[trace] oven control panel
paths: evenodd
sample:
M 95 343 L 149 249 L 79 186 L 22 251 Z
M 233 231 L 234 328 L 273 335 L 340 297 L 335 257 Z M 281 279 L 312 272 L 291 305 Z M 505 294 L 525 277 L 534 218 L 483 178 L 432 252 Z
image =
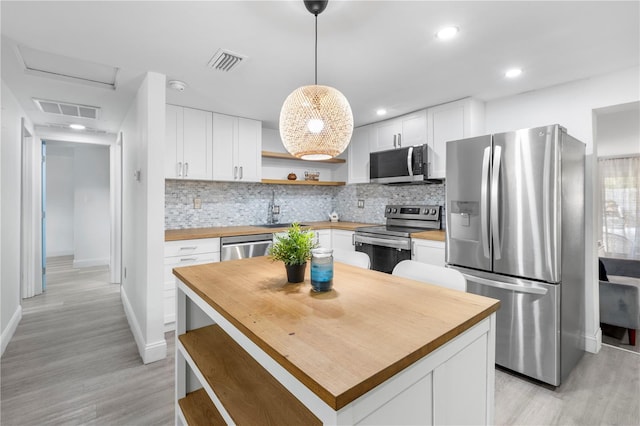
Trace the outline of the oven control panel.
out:
M 433 205 L 434 206 L 426 205 L 387 205 L 385 209 L 385 217 L 389 219 L 403 219 L 429 221 L 439 221 L 441 216 L 441 206 Z

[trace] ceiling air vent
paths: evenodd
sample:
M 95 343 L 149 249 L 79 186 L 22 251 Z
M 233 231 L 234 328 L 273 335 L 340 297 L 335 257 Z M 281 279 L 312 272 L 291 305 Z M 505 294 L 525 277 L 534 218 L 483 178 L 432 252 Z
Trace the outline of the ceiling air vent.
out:
M 219 49 L 214 55 L 208 64 L 209 67 L 216 70 L 228 72 L 240 65 L 243 60 L 248 58 L 244 55 L 243 55 L 223 49 Z
M 80 118 L 93 119 L 97 119 L 100 108 L 91 106 L 67 103 L 62 102 L 38 99 L 33 99 L 40 110 L 46 113 Z

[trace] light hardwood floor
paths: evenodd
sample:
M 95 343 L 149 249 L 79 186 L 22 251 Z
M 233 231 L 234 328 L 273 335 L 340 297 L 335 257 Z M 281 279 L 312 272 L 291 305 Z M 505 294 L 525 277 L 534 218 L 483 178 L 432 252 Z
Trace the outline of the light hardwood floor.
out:
M 1 425 L 85 424 L 106 425 L 153 425 L 174 424 L 174 342 L 172 333 L 167 334 L 168 356 L 165 360 L 147 365 L 142 365 L 121 304 L 118 286 L 109 284 L 107 268 L 71 269 L 71 259 L 65 258 L 48 263 L 49 289 L 45 295 L 23 301 L 23 318 L 1 361 Z M 562 386 L 555 389 L 535 383 L 501 370 L 496 371 L 496 395 L 495 422 L 499 425 L 640 425 L 640 355 L 604 345 L 599 354 L 587 354 Z
M 120 300 L 119 286 L 108 283 L 108 270 L 104 268 L 71 269 L 71 258 L 57 258 L 48 263 L 48 290 L 45 294 L 23 301 L 23 317 L 1 360 L 1 392 L 0 421 L 1 425 L 108 424 L 146 425 L 174 424 L 174 357 L 173 334 L 168 335 L 168 359 L 147 365 L 142 364 Z

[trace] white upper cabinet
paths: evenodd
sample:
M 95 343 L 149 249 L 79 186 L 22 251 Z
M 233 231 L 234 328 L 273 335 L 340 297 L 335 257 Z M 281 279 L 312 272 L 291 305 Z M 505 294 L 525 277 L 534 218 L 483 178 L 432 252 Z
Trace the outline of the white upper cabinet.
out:
M 348 150 L 348 184 L 363 183 L 369 183 L 369 142 L 372 126 L 365 126 L 354 129 L 351 141 Z
M 480 135 L 484 134 L 484 103 L 468 98 L 427 109 L 428 131 L 427 139 L 429 147 L 428 158 L 428 177 L 434 179 L 444 179 L 446 175 L 446 142 Z
M 205 111 L 170 105 L 166 105 L 165 161 L 165 178 L 178 179 L 211 180 L 213 176 L 212 171 L 212 113 Z
M 213 113 L 213 180 L 259 182 L 261 178 L 261 145 L 262 135 L 261 122 L 254 120 Z
M 262 125 L 261 121 L 254 120 L 243 118 L 238 118 L 237 161 L 239 168 L 239 180 L 245 181 L 260 182 L 262 174 L 261 175 L 262 159 L 261 153 L 262 143 Z
M 425 144 L 427 140 L 427 121 L 426 110 L 422 110 L 399 117 L 374 124 L 370 137 L 370 151 L 374 152 L 415 145 Z

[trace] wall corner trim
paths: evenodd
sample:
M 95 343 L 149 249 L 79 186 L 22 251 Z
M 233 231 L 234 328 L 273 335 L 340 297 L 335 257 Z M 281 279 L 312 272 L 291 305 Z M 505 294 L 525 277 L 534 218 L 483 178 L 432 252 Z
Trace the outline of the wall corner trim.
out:
M 126 316 L 143 362 L 145 364 L 158 361 L 167 357 L 167 345 L 165 339 L 148 344 L 146 342 L 140 326 L 137 320 L 131 305 L 128 299 L 125 291 L 121 287 L 121 298 Z
M 0 344 L 1 348 L 0 355 L 3 355 L 8 344 L 11 340 L 13 336 L 22 317 L 22 306 L 18 304 L 18 306 L 4 330 L 3 329 L 0 338 L 1 343 Z
M 585 348 L 586 352 L 593 353 L 595 354 L 599 352 L 602 346 L 602 332 L 600 327 L 598 327 L 593 336 L 585 336 Z

